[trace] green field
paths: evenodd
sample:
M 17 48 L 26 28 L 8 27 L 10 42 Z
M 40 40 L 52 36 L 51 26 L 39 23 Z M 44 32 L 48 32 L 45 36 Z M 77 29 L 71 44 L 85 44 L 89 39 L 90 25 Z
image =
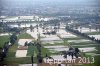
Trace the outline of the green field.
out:
M 0 36 L 0 47 L 3 47 L 4 43 L 8 41 L 9 41 L 9 37 L 11 36 Z

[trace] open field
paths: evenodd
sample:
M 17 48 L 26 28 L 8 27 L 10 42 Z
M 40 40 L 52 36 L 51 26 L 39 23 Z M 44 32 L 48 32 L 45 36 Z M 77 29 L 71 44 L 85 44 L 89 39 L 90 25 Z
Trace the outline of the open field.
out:
M 9 36 L 0 36 L 0 47 L 3 47 L 4 43 L 8 41 L 9 41 Z

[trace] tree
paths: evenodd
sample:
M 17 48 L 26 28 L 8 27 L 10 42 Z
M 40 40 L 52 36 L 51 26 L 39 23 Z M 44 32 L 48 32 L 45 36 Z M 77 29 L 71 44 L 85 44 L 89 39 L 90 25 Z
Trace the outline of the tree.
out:
M 16 34 L 12 34 L 14 35 L 11 35 L 10 40 L 10 42 L 12 45 L 16 42 L 17 38 Z
M 46 56 L 46 64 L 47 62 L 47 56 L 48 58 L 47 52 L 45 58 Z
M 33 59 L 33 55 L 31 56 L 32 66 L 33 66 L 34 60 Z
M 38 62 L 41 63 L 43 62 L 43 59 L 40 53 L 37 55 Z
M 3 61 L 3 57 L 2 48 L 0 46 L 0 62 Z
M 82 32 L 82 27 L 80 25 L 80 32 Z
M 25 43 L 25 46 L 29 45 L 28 44 L 27 40 Z
M 30 27 L 30 31 L 32 32 L 34 28 L 31 24 Z

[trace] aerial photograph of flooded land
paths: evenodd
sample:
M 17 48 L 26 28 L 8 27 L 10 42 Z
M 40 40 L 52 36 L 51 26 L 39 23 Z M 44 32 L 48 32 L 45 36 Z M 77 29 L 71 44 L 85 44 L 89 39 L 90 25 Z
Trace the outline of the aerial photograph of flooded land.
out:
M 98 0 L 0 0 L 0 66 L 100 66 L 100 1 Z

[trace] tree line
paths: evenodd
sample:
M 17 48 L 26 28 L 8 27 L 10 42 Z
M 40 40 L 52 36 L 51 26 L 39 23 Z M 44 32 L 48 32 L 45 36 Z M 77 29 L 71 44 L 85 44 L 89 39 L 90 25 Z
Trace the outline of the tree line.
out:
M 84 37 L 96 42 L 100 44 L 100 40 L 95 38 L 96 37 L 91 36 L 93 37 L 91 37 L 84 33 L 79 32 L 78 30 L 74 30 L 72 29 L 68 26 L 66 26 L 66 30 L 67 30 L 76 34 Z
M 15 33 L 11 35 L 9 39 L 9 41 L 5 42 L 3 46 L 4 47 L 0 47 L 0 64 L 2 64 L 2 62 L 4 59 L 5 58 L 6 58 L 9 48 L 15 44 L 17 40 L 17 38 L 16 33 Z

